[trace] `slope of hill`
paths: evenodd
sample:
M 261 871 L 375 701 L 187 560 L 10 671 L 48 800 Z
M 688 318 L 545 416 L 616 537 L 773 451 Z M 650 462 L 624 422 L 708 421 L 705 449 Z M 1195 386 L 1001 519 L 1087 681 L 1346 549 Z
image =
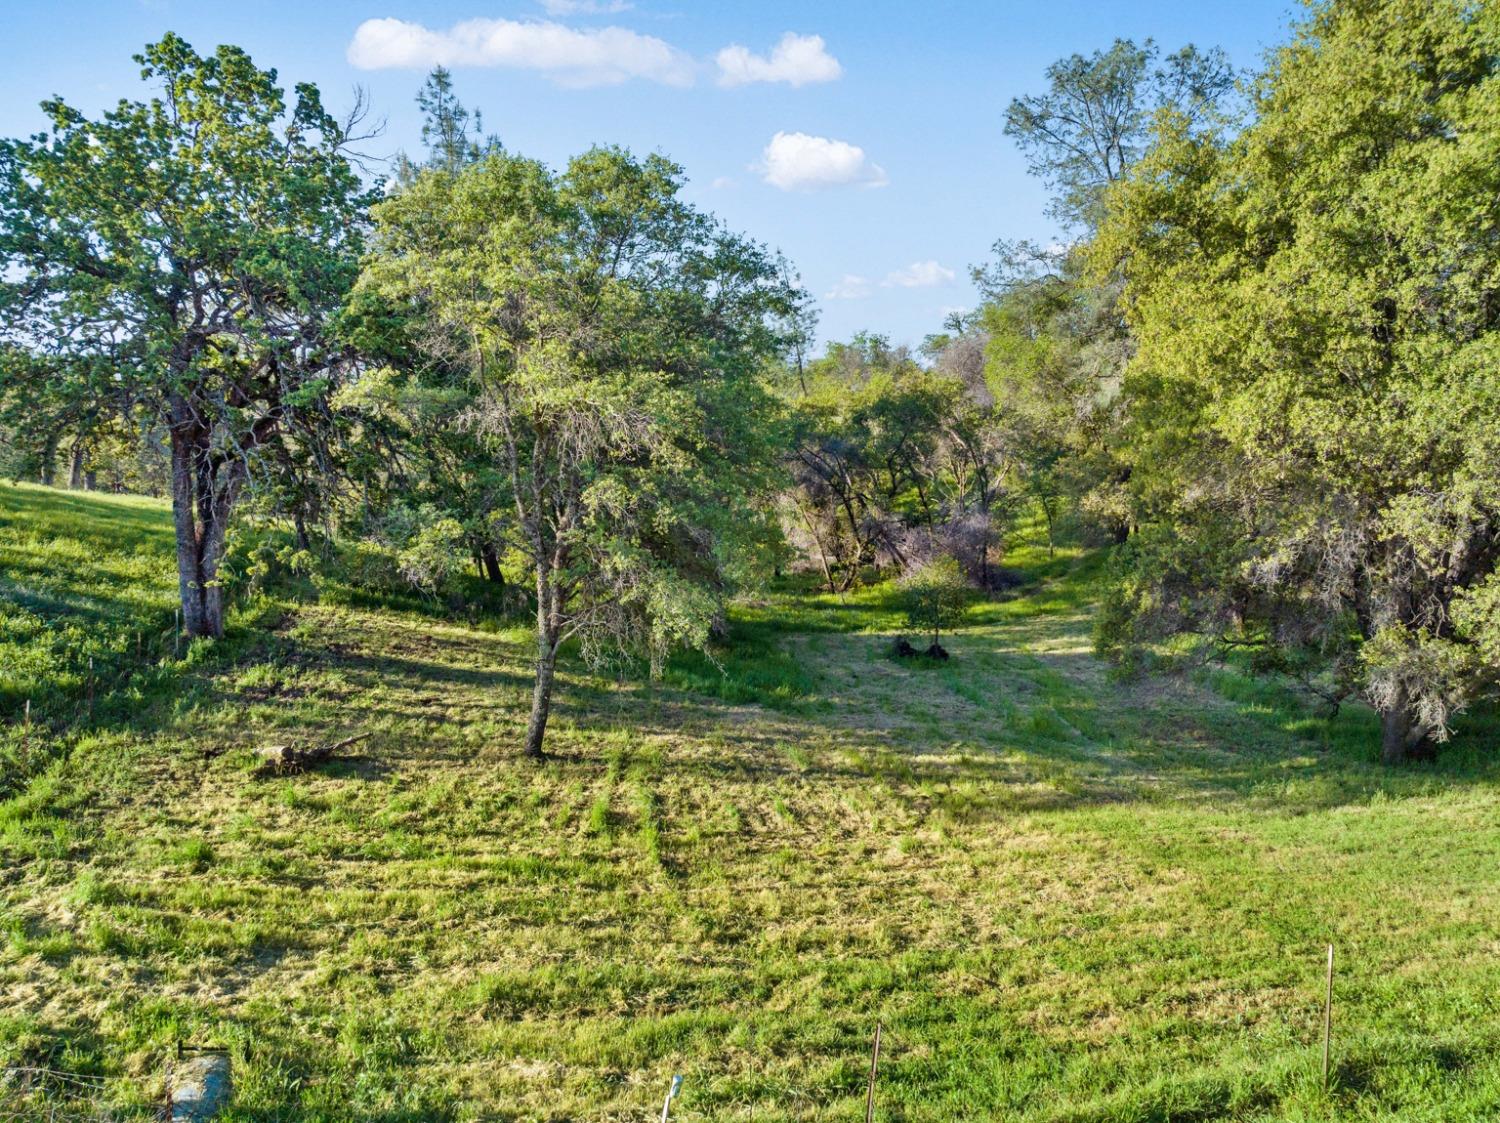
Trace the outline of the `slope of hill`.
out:
M 885 655 L 896 620 L 879 588 L 846 601 L 788 591 L 742 610 L 724 668 L 681 659 L 659 686 L 567 671 L 545 765 L 517 759 L 528 691 L 525 630 L 491 622 L 470 628 L 412 608 L 261 601 L 219 646 L 197 645 L 172 658 L 170 526 L 164 508 L 147 503 L 0 485 L 0 702 L 9 796 L 0 806 L 0 1061 L 102 1076 L 123 1115 L 153 1094 L 176 1041 L 228 1046 L 237 1066 L 233 1120 L 648 1119 L 674 1072 L 686 1076 L 674 1119 L 861 1119 L 870 1032 L 885 1025 L 877 1118 L 892 1120 L 1482 1120 L 1500 1103 L 1500 777 L 1477 725 L 1436 763 L 1391 773 L 1376 766 L 1369 715 L 1318 719 L 1281 691 L 1223 672 L 1196 680 L 1118 682 L 1088 652 L 1092 557 L 1016 548 L 1024 595 L 976 607 L 942 668 L 893 662 Z M 260 776 L 254 749 L 270 743 L 329 741 L 369 733 L 348 755 L 303 776 Z M 1333 1088 L 1318 1078 L 1324 943 L 1339 947 Z

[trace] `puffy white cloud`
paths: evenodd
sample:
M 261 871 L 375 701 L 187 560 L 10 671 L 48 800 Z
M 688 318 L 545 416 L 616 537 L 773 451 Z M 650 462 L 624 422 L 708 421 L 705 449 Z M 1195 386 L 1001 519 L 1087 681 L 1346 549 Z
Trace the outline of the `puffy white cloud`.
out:
M 549 15 L 556 16 L 606 14 L 614 14 L 633 9 L 634 5 L 630 0 L 540 0 L 541 6 Z
M 881 187 L 890 182 L 884 170 L 868 158 L 862 148 L 843 141 L 796 132 L 777 132 L 765 148 L 760 163 L 751 167 L 769 184 L 783 190 L 814 190 L 842 186 Z
M 783 82 L 794 86 L 835 80 L 841 76 L 842 68 L 838 61 L 827 52 L 825 42 L 820 35 L 803 36 L 787 31 L 767 56 L 755 54 L 745 47 L 737 44 L 727 46 L 718 52 L 716 59 L 719 69 L 719 83 L 727 87 L 759 82 Z
M 362 69 L 401 68 L 424 69 L 437 65 L 507 67 L 540 71 L 560 85 L 575 87 L 618 84 L 636 78 L 680 86 L 693 84 L 695 65 L 689 57 L 663 40 L 618 27 L 575 29 L 553 22 L 478 18 L 462 22 L 446 30 L 434 30 L 417 23 L 391 18 L 368 19 L 358 27 L 346 53 L 351 64 Z
M 868 296 L 872 290 L 869 281 L 862 276 L 850 274 L 844 274 L 838 282 L 824 295 L 824 299 L 833 300 L 847 300 L 860 299 Z
M 906 288 L 935 287 L 952 283 L 956 278 L 955 271 L 933 260 L 912 264 L 902 269 L 890 272 L 882 283 L 883 287 L 902 287 Z
M 720 176 L 713 179 L 710 185 L 712 189 L 721 190 L 735 186 L 735 181 L 730 177 L 724 176 Z

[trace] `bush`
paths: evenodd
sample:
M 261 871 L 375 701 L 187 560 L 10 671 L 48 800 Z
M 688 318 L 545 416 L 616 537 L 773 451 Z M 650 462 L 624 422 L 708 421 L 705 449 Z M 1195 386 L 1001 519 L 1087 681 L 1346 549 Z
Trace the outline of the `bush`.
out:
M 930 634 L 935 648 L 941 632 L 953 630 L 962 623 L 969 597 L 969 589 L 962 568 L 952 556 L 940 555 L 907 574 L 899 582 L 900 597 L 908 626 L 924 634 Z

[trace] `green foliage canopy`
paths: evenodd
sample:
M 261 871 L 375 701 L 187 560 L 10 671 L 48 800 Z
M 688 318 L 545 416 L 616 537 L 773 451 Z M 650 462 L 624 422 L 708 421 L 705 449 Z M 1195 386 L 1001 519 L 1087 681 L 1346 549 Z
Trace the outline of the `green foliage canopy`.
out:
M 555 174 L 536 162 L 495 152 L 454 175 L 428 173 L 376 207 L 376 252 L 359 284 L 361 293 L 411 310 L 422 322 L 421 346 L 470 377 L 478 395 L 465 421 L 506 475 L 515 516 L 506 534 L 534 572 L 537 616 L 537 678 L 526 751 L 540 756 L 558 647 L 576 635 L 590 656 L 644 650 L 657 659 L 675 643 L 703 644 L 726 595 L 770 533 L 770 495 L 779 425 L 761 373 L 782 347 L 775 325 L 796 302 L 776 259 L 680 200 L 681 170 L 659 155 L 639 160 L 615 149 L 595 149 Z
M 931 636 L 933 644 L 937 644 L 941 633 L 952 630 L 962 624 L 968 601 L 969 587 L 959 563 L 950 556 L 940 555 L 913 570 L 901 578 L 899 589 L 908 626 Z
M 1075 54 L 1054 63 L 1047 69 L 1048 91 L 1014 99 L 1007 109 L 1005 130 L 1028 159 L 1030 171 L 1044 180 L 1055 193 L 1050 212 L 1065 225 L 1095 229 L 1104 216 L 1103 198 L 1108 187 L 1122 179 L 1149 142 L 1153 115 L 1167 107 L 1180 114 L 1191 125 L 1214 116 L 1218 103 L 1233 84 L 1233 74 L 1221 50 L 1201 51 L 1189 44 L 1156 65 L 1161 50 L 1150 38 L 1141 43 L 1117 39 L 1107 51 L 1096 51 L 1090 56 Z
M 272 70 L 259 70 L 241 49 L 226 46 L 205 57 L 171 33 L 138 56 L 142 78 L 159 82 L 162 94 L 147 101 L 123 101 L 94 121 L 59 98 L 44 102 L 51 130 L 27 140 L 0 140 L 0 339 L 44 356 L 31 370 L 59 383 L 53 396 L 64 400 L 112 395 L 151 412 L 169 431 L 184 623 L 192 634 L 218 634 L 224 625 L 217 576 L 228 518 L 256 463 L 275 464 L 290 455 L 295 436 L 325 414 L 326 397 L 341 364 L 323 329 L 356 276 L 365 194 L 346 153 L 355 117 L 342 124 L 327 113 L 315 86 L 299 83 L 290 111 Z
M 1500 575 L 1500 162 L 1500 8 L 1448 0 L 1343 0 L 1317 9 L 1254 87 L 1254 122 L 1238 135 L 1197 135 L 1182 115 L 1163 114 L 1154 148 L 1115 196 L 1097 250 L 1100 268 L 1125 270 L 1129 316 L 1138 350 L 1130 365 L 1132 484 L 1144 531 L 1129 550 L 1104 631 L 1107 646 L 1175 632 L 1197 631 L 1259 645 L 1269 658 L 1316 670 L 1326 691 L 1358 693 L 1383 713 L 1385 759 L 1398 760 L 1427 738 L 1442 739 L 1450 716 L 1495 683 Z

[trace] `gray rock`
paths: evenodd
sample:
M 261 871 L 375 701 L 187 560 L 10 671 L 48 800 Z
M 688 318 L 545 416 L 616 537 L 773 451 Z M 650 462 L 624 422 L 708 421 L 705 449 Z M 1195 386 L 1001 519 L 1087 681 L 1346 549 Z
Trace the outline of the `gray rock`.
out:
M 170 1120 L 174 1123 L 208 1123 L 228 1102 L 232 1089 L 229 1057 L 221 1054 L 205 1054 L 181 1061 L 175 1066 L 170 1093 Z

